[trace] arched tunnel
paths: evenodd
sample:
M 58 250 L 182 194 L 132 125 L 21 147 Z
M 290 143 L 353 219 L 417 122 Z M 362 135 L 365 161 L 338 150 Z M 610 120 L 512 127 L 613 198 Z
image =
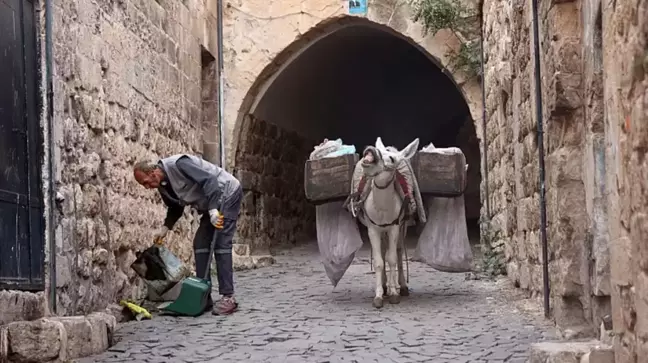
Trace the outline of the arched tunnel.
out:
M 463 150 L 469 165 L 467 190 L 465 196 L 467 224 L 472 243 L 479 242 L 478 222 L 480 210 L 480 160 L 478 140 L 468 106 L 456 84 L 421 49 L 381 26 L 351 25 L 335 31 L 314 42 L 272 79 L 264 92 L 246 113 L 236 157 L 235 170 L 241 176 L 246 191 L 238 237 L 255 251 L 273 245 L 312 240 L 315 234 L 314 207 L 305 200 L 303 184 L 304 164 L 313 148 L 325 138 L 334 139 L 341 138 L 344 144 L 354 144 L 359 154 L 366 145 L 373 145 L 379 135 L 385 143 L 401 149 L 418 136 L 421 148 L 432 142 L 437 147 L 457 146 Z

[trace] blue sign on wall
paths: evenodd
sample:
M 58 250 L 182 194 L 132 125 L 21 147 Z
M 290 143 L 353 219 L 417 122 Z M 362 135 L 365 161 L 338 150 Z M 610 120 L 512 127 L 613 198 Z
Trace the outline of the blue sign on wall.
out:
M 349 8 L 349 14 L 366 14 L 367 12 L 367 1 L 369 0 L 348 0 Z

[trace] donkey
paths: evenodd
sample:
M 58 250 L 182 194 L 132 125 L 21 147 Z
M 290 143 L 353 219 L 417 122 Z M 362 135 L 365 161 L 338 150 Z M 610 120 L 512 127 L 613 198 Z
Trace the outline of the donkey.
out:
M 384 286 L 386 277 L 387 294 L 390 304 L 399 304 L 401 295 L 405 296 L 409 294 L 402 266 L 402 252 L 400 244 L 403 240 L 406 227 L 405 213 L 407 206 L 397 189 L 397 169 L 400 163 L 413 157 L 417 150 L 419 143 L 418 137 L 400 152 L 394 147 L 385 147 L 378 136 L 375 147 L 369 146 L 365 149 L 361 162 L 362 170 L 364 177 L 371 181 L 368 192 L 361 208 L 363 212 L 357 215 L 361 223 L 367 227 L 372 249 L 373 260 L 375 261 L 376 287 L 373 307 L 380 309 L 383 305 Z M 382 248 L 383 235 L 387 238 L 388 244 L 385 254 Z M 388 276 L 385 271 L 385 259 L 390 269 Z

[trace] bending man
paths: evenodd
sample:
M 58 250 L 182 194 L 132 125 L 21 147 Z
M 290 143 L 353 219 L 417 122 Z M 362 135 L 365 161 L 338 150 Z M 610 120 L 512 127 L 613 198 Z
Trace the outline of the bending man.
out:
M 210 294 L 207 309 L 213 309 L 214 315 L 226 315 L 235 312 L 238 306 L 234 297 L 232 254 L 232 242 L 242 199 L 242 190 L 240 182 L 232 175 L 221 168 L 198 157 L 184 154 L 179 154 L 162 159 L 158 162 L 138 162 L 134 168 L 134 176 L 138 183 L 148 189 L 157 188 L 167 208 L 167 214 L 163 225 L 155 235 L 156 243 L 161 243 L 183 213 L 185 205 L 189 205 L 203 215 L 193 241 L 197 275 L 201 276 L 205 272 L 211 242 L 216 228 L 219 230 L 215 248 L 215 259 L 217 267 L 218 286 L 221 299 L 214 305 Z M 209 273 L 208 279 L 212 280 Z

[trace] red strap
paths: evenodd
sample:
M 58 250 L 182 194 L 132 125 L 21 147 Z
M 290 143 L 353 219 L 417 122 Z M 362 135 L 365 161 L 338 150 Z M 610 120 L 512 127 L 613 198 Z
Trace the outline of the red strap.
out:
M 406 197 L 410 196 L 410 191 L 408 187 L 407 182 L 404 176 L 398 171 L 396 171 L 396 179 L 400 185 L 404 194 Z
M 358 187 L 358 192 L 361 193 L 362 193 L 366 183 L 366 177 L 363 175 L 360 180 Z

